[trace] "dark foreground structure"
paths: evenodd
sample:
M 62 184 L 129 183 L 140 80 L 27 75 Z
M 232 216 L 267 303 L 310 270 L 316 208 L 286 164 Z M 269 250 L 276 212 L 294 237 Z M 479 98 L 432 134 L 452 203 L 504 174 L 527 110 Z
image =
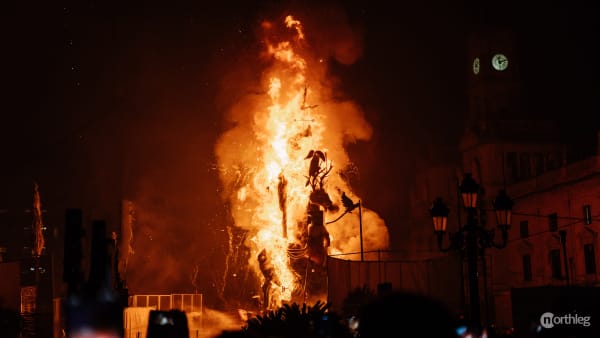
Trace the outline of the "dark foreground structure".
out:
M 359 327 L 360 337 L 364 338 L 387 337 L 399 337 L 413 335 L 415 331 L 418 336 L 426 337 L 449 338 L 457 338 L 456 329 L 458 324 L 454 315 L 442 302 L 418 293 L 395 291 L 387 293 L 383 293 L 374 300 L 362 306 L 359 312 L 360 322 Z
M 598 305 L 600 301 L 600 288 L 579 286 L 542 286 L 544 287 L 514 288 L 511 293 L 513 308 L 513 318 L 516 338 L 566 337 L 585 338 L 600 337 L 600 309 Z

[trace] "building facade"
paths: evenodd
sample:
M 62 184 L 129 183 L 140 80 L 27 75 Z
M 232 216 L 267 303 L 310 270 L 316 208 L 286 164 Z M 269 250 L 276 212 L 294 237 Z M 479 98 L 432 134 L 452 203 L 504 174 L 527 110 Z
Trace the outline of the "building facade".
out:
M 513 301 L 516 289 L 548 287 L 600 287 L 598 276 L 600 215 L 600 128 L 596 127 L 589 149 L 596 149 L 587 156 L 574 161 L 570 160 L 570 149 L 560 134 L 561 126 L 551 119 L 545 120 L 543 112 L 531 113 L 523 103 L 523 89 L 521 85 L 519 55 L 515 47 L 515 36 L 508 31 L 496 28 L 483 29 L 470 38 L 467 65 L 468 77 L 467 88 L 468 110 L 466 114 L 464 131 L 457 148 L 436 151 L 442 154 L 456 154 L 456 158 L 434 161 L 435 156 L 425 156 L 424 164 L 418 168 L 411 192 L 407 251 L 424 260 L 440 255 L 460 255 L 460 252 L 440 253 L 433 231 L 429 209 L 436 197 L 443 197 L 451 211 L 448 221 L 448 232 L 456 232 L 467 218 L 458 199 L 458 187 L 464 174 L 469 172 L 482 188 L 480 193 L 478 222 L 488 230 L 497 228 L 492 202 L 498 191 L 503 188 L 514 201 L 513 216 L 506 247 L 499 250 L 491 248 L 485 250 L 478 266 L 482 321 L 503 328 L 514 328 L 515 305 Z M 464 291 L 464 308 L 469 309 L 468 288 L 465 268 L 462 275 Z

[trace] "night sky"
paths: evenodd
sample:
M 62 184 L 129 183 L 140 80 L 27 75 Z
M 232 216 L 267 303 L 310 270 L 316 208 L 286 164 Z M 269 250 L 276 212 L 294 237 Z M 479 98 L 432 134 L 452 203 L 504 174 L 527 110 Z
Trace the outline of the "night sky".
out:
M 458 143 L 466 108 L 466 79 L 470 64 L 466 56 L 466 35 L 480 21 L 496 21 L 511 26 L 520 36 L 524 88 L 532 116 L 555 118 L 565 126 L 561 137 L 574 143 L 595 140 L 592 130 L 598 126 L 599 55 L 596 32 L 600 31 L 599 10 L 544 2 L 525 6 L 518 2 L 436 1 L 418 5 L 383 1 L 224 1 L 191 1 L 88 1 L 66 2 L 17 1 L 9 5 L 2 34 L 4 94 L 0 135 L 2 150 L 0 209 L 21 210 L 31 207 L 32 181 L 38 180 L 49 226 L 59 227 L 67 207 L 83 208 L 87 218 L 103 218 L 116 225 L 120 198 L 146 197 L 156 209 L 157 217 L 177 224 L 202 223 L 210 226 L 202 229 L 173 230 L 165 240 L 176 244 L 178 238 L 214 238 L 217 224 L 227 217 L 219 198 L 213 146 L 224 127 L 221 116 L 243 88 L 236 87 L 236 77 L 245 80 L 259 74 L 251 62 L 260 48 L 255 31 L 263 19 L 275 20 L 291 12 L 306 22 L 306 30 L 315 37 L 335 35 L 336 23 L 349 27 L 360 43 L 361 57 L 351 64 L 329 57 L 331 75 L 339 79 L 341 93 L 359 103 L 376 131 L 372 141 L 351 145 L 349 150 L 362 174 L 355 190 L 390 224 L 400 224 L 413 164 L 425 145 Z M 220 251 L 215 246 L 202 260 L 208 261 Z M 244 72 L 237 72 L 245 62 L 249 66 Z

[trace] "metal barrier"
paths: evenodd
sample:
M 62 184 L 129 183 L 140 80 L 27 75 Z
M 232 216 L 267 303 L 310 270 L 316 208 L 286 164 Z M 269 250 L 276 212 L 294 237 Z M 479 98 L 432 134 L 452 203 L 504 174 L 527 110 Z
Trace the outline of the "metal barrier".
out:
M 160 310 L 164 311 L 177 310 L 185 312 L 187 317 L 190 337 L 201 337 L 202 325 L 203 301 L 202 294 L 180 294 L 158 295 L 134 295 L 129 297 L 129 307 L 124 314 L 124 328 L 125 338 L 145 338 L 148 322 L 148 315 L 151 310 Z
M 166 311 L 171 310 L 178 310 L 186 312 L 202 312 L 202 294 L 172 294 L 168 295 L 136 295 L 130 296 L 129 306 L 134 307 L 154 307 L 158 310 L 162 310 Z

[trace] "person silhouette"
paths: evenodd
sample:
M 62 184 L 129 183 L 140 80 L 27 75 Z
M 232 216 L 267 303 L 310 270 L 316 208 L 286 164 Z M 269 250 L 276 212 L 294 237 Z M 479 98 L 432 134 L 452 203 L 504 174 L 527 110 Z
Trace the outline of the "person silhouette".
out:
M 428 296 L 414 292 L 393 290 L 379 295 L 374 299 L 360 306 L 358 310 L 358 331 L 361 338 L 384 337 L 398 337 L 410 333 L 417 332 L 419 336 L 442 338 L 456 338 L 456 320 L 452 313 L 442 302 Z

